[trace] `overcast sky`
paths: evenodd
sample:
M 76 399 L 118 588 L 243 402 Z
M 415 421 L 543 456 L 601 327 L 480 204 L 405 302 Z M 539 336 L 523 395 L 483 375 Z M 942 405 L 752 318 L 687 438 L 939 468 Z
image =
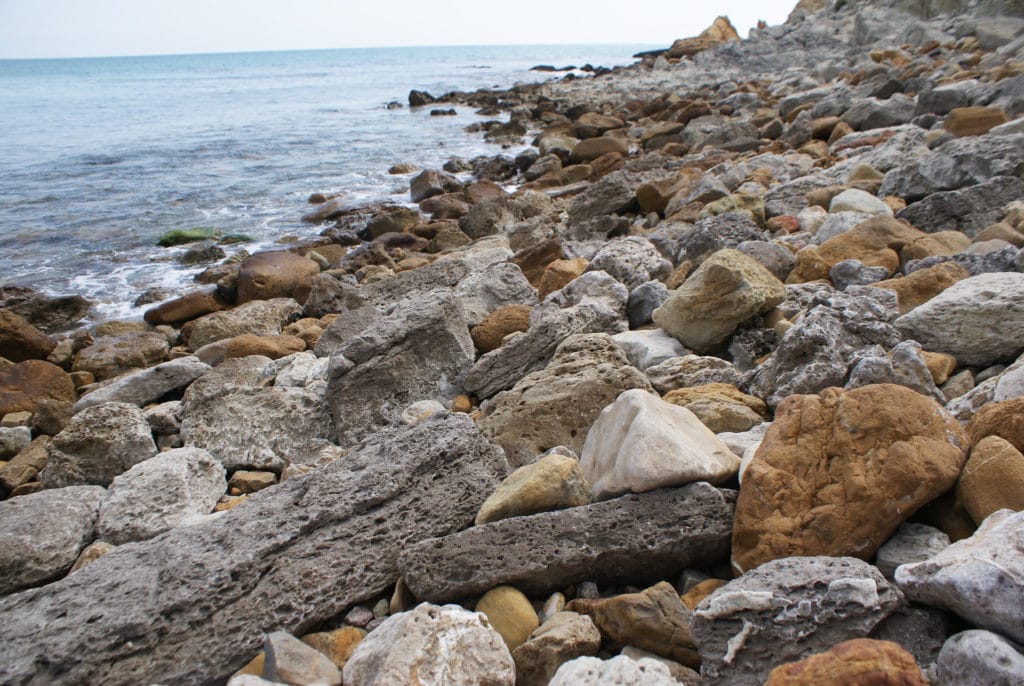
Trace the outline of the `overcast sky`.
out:
M 743 38 L 759 18 L 774 24 L 782 23 L 797 0 L 718 0 L 707 2 L 676 0 L 591 0 L 587 2 L 552 0 L 231 0 L 0 0 L 0 58 L 99 56 L 387 46 L 618 43 L 668 45 L 673 39 L 698 34 L 719 14 L 727 14 Z

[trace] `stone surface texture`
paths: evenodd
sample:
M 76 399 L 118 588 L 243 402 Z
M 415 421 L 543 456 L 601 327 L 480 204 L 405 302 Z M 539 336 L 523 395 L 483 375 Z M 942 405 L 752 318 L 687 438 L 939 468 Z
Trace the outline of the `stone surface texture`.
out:
M 799 661 L 777 667 L 770 673 L 764 686 L 817 686 L 823 684 L 843 684 L 870 683 L 879 686 L 924 686 L 927 682 L 912 655 L 894 643 L 864 638 L 843 641 L 826 652 L 816 654 Z

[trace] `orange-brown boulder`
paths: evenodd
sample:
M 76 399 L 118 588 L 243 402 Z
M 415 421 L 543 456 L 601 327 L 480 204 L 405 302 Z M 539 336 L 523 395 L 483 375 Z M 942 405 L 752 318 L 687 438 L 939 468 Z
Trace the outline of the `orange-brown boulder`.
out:
M 602 136 L 602 137 L 586 139 L 581 141 L 574 146 L 570 154 L 570 163 L 586 163 L 597 159 L 609 153 L 628 154 L 628 146 L 625 140 L 616 137 Z
M 48 362 L 40 360 L 26 360 L 15 365 L 0 373 L 0 416 L 10 413 L 25 411 L 35 413 L 37 404 L 40 400 L 49 399 L 66 402 L 74 402 L 74 386 L 68 374 L 61 368 Z
M 182 296 L 168 301 L 146 311 L 144 317 L 146 322 L 153 325 L 170 324 L 176 324 L 189 321 L 203 315 L 223 310 L 231 305 L 214 291 L 193 291 Z
M 691 56 L 731 40 L 738 40 L 739 36 L 727 16 L 719 16 L 714 21 L 711 26 L 706 29 L 697 37 L 681 39 L 676 40 L 669 49 L 668 54 L 670 58 L 678 58 Z
M 531 285 L 538 287 L 541 283 L 545 269 L 550 263 L 563 257 L 562 243 L 556 239 L 550 239 L 533 247 L 524 249 L 516 253 L 511 261 L 519 266 Z
M 892 274 L 900 265 L 899 251 L 905 246 L 926 234 L 890 217 L 880 216 L 869 220 L 846 232 L 827 240 L 819 246 L 809 246 L 797 252 L 795 265 L 786 282 L 793 284 L 826 279 L 831 268 L 839 262 L 848 259 L 855 259 L 868 266 L 882 266 Z
M 1008 121 L 1007 115 L 1001 107 L 988 106 L 959 107 L 951 110 L 944 121 L 943 128 L 950 133 L 958 137 L 980 135 L 986 133 L 993 128 Z
M 790 556 L 852 556 L 867 560 L 911 514 L 955 485 L 966 456 L 968 437 L 957 421 L 933 400 L 902 386 L 881 383 L 851 390 L 829 388 L 816 395 L 794 395 L 782 401 L 776 409 L 775 419 L 745 473 L 736 507 L 732 555 L 734 572 L 744 573 L 767 561 Z
M 985 404 L 971 419 L 966 427 L 972 446 L 977 444 L 984 438 L 988 436 L 998 436 L 1008 441 L 1019 451 L 1024 452 L 1024 396 L 1008 400 Z
M 542 300 L 549 294 L 561 289 L 573 280 L 580 276 L 586 268 L 588 261 L 582 258 L 575 258 L 566 260 L 560 259 L 552 262 L 546 266 L 538 288 L 538 299 Z
M 971 243 L 971 239 L 961 232 L 949 230 L 924 235 L 905 246 L 900 252 L 901 262 L 905 264 L 912 260 L 921 259 L 932 256 L 942 256 L 953 255 L 967 249 Z
M 56 346 L 55 342 L 22 317 L 6 308 L 0 308 L 0 356 L 14 362 L 19 362 L 31 359 L 45 359 Z
M 1024 454 L 1003 438 L 989 435 L 974 446 L 960 476 L 957 486 L 957 496 L 974 521 L 979 524 L 992 513 L 1003 508 L 1019 511 L 1024 510 Z
M 601 136 L 608 131 L 621 128 L 625 125 L 622 119 L 613 116 L 590 112 L 581 115 L 576 121 L 574 125 L 576 134 L 579 138 L 584 139 L 593 138 Z
M 313 280 L 320 272 L 320 266 L 314 261 L 293 253 L 284 251 L 257 253 L 246 259 L 239 268 L 237 286 L 237 301 L 239 305 L 254 300 L 265 300 L 282 297 L 292 297 L 301 304 L 308 296 Z
M 900 313 L 905 314 L 920 305 L 936 296 L 953 284 L 970 276 L 968 271 L 955 262 L 946 262 L 913 272 L 907 276 L 880 281 L 871 285 L 875 287 L 890 290 L 896 292 Z
M 913 656 L 902 647 L 892 642 L 863 638 L 845 641 L 825 652 L 815 654 L 799 661 L 780 665 L 771 671 L 764 686 L 821 686 L 825 684 L 832 686 L 923 686 L 927 683 Z
M 496 310 L 483 319 L 480 323 L 471 330 L 471 336 L 477 349 L 485 353 L 497 349 L 508 334 L 518 331 L 526 331 L 529 326 L 529 316 L 532 308 L 527 305 L 509 305 Z

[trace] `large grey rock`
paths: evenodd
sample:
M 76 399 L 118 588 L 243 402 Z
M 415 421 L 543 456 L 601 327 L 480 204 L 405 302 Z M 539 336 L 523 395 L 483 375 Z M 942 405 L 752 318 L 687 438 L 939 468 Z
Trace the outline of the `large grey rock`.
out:
M 1018 642 L 1024 642 L 1024 606 L 1018 601 L 1024 591 L 1024 512 L 1016 513 L 1009 510 L 999 510 L 985 519 L 973 536 L 955 543 L 926 561 L 900 566 L 896 571 L 896 581 L 909 598 L 921 603 L 950 610 L 980 627 L 998 632 Z
M 743 242 L 765 240 L 768 236 L 751 219 L 748 214 L 741 212 L 728 212 L 715 216 L 702 219 L 681 237 L 678 243 L 678 249 L 675 260 L 677 264 L 687 260 L 695 266 L 702 258 L 723 248 L 736 248 Z
M 870 638 L 896 643 L 912 654 L 920 667 L 924 670 L 935 662 L 944 643 L 953 631 L 953 618 L 941 610 L 910 604 L 897 610 L 876 626 Z
M 936 663 L 934 674 L 936 686 L 1017 686 L 1024 682 L 1024 656 L 1020 647 L 998 634 L 982 630 L 968 630 L 950 637 L 943 646 Z
M 466 324 L 470 327 L 476 326 L 489 314 L 498 308 L 510 305 L 534 305 L 537 301 L 537 290 L 529 283 L 518 265 L 505 262 L 491 265 L 470 274 L 457 285 L 454 291 L 455 296 L 461 301 L 465 315 Z
M 990 252 L 984 253 L 963 252 L 952 255 L 938 255 L 910 261 L 904 266 L 904 272 L 907 274 L 941 264 L 952 262 L 965 269 L 970 275 L 975 276 L 988 273 L 1003 272 L 1019 272 L 1024 264 L 1024 252 L 1011 245 Z
M 895 323 L 904 337 L 916 340 L 927 350 L 952 354 L 961 365 L 985 366 L 1014 359 L 1024 346 L 1024 273 L 993 273 L 974 276 L 957 282 L 935 297 L 898 318 Z
M 176 526 L 189 516 L 209 514 L 225 491 L 227 486 L 224 467 L 205 450 L 194 448 L 181 448 L 167 451 L 138 464 L 114 479 L 102 504 L 97 529 L 100 538 L 114 544 L 119 544 L 151 538 Z
M 71 422 L 49 443 L 47 465 L 40 474 L 41 481 L 49 488 L 84 484 L 109 485 L 114 478 L 134 465 L 155 455 L 157 451 L 150 427 L 141 409 L 136 406 L 123 403 L 107 403 L 87 408 L 72 417 Z
M 786 332 L 767 361 L 755 369 L 747 378 L 748 392 L 764 399 L 772 407 L 788 396 L 795 394 L 812 394 L 832 386 L 843 386 L 852 367 L 863 349 L 878 344 L 887 350 L 895 346 L 902 337 L 892 323 L 898 314 L 895 294 L 875 288 L 854 286 L 842 293 L 825 290 L 813 294 L 808 312 Z
M 661 256 L 657 249 L 644 238 L 634 236 L 611 241 L 598 250 L 586 267 L 586 271 L 604 271 L 625 285 L 627 289 L 632 290 L 649 281 L 658 281 L 668 276 L 672 269 L 672 264 Z
M 904 95 L 898 94 L 888 99 L 866 98 L 855 100 L 843 115 L 841 119 L 855 129 L 861 131 L 888 127 L 907 123 L 914 117 L 915 107 L 915 100 Z
M 410 546 L 402 555 L 401 566 L 405 581 L 415 596 L 435 603 L 480 594 L 498 585 L 509 584 L 528 594 L 541 594 L 583 581 L 641 583 L 669 578 L 686 567 L 706 567 L 714 564 L 728 552 L 734 501 L 732 492 L 719 490 L 703 481 L 677 489 L 665 489 L 568 509 L 506 519 Z M 480 555 L 485 550 L 495 554 Z
M 645 372 L 655 389 L 663 394 L 675 389 L 714 383 L 724 383 L 736 386 L 740 381 L 740 374 L 731 363 L 718 357 L 691 355 L 685 355 L 680 357 L 671 358 L 647 368 Z
M 637 328 L 651 322 L 651 315 L 668 297 L 670 292 L 664 284 L 659 281 L 648 281 L 630 291 L 627 306 L 627 311 L 630 327 Z
M 280 334 L 284 325 L 299 317 L 302 307 L 292 298 L 276 298 L 269 300 L 261 300 L 249 302 L 233 309 L 209 314 L 189 322 L 183 329 L 183 333 L 188 343 L 189 350 L 194 351 L 210 343 L 244 334 L 265 335 L 275 335 Z
M 927 560 L 937 554 L 950 545 L 950 539 L 945 533 L 928 525 L 907 522 L 901 525 L 894 535 L 878 549 L 875 564 L 887 579 L 894 579 L 895 570 L 901 565 Z
M 286 632 L 276 631 L 267 634 L 264 645 L 264 654 L 263 677 L 271 681 L 289 684 L 315 684 L 319 686 L 341 686 L 342 674 L 335 664 L 323 654 Z
M 412 610 L 392 615 L 360 642 L 344 666 L 344 683 L 362 686 L 386 686 L 401 684 L 451 684 L 455 686 L 512 686 L 516 683 L 515 664 L 503 639 L 483 614 L 470 611 L 456 605 L 439 606 L 424 602 Z
M 945 397 L 935 384 L 924 358 L 922 348 L 916 341 L 907 340 L 899 343 L 888 354 L 879 345 L 871 346 L 857 352 L 845 388 L 851 389 L 874 384 L 891 383 L 905 386 L 923 395 L 931 397 L 941 404 L 945 404 Z
M 626 209 L 635 202 L 635 188 L 640 182 L 633 173 L 623 171 L 614 171 L 591 185 L 573 199 L 568 208 L 569 224 L 571 226 L 599 216 L 612 214 Z
M 26 426 L 18 426 L 16 427 L 0 427 L 0 459 L 7 460 L 17 455 L 23 450 L 29 446 L 32 440 L 32 432 L 30 428 Z
M 63 684 L 102 683 L 111 685 L 149 683 L 197 684 L 223 680 L 261 649 L 264 627 L 274 627 L 299 636 L 357 602 L 383 593 L 398 579 L 397 556 L 404 547 L 431 536 L 442 536 L 469 526 L 483 501 L 509 469 L 503 455 L 480 435 L 467 415 L 445 415 L 408 429 L 383 432 L 339 461 L 253 496 L 211 522 L 173 530 L 148 541 L 120 547 L 54 585 L 12 596 L 0 610 L 0 639 L 4 648 L 0 682 Z
M 74 406 L 75 413 L 88 407 L 108 402 L 122 402 L 141 406 L 157 400 L 169 392 L 187 385 L 212 368 L 208 365 L 202 362 L 195 356 L 188 356 L 163 363 L 151 368 L 122 376 L 82 397 Z
M 323 331 L 314 348 L 314 353 L 319 357 L 328 357 L 336 352 L 350 339 L 357 336 L 386 316 L 377 307 L 368 304 L 364 305 L 350 309 L 346 308 L 341 309 L 337 316 Z
M 81 551 L 93 539 L 94 527 L 105 491 L 100 486 L 70 486 L 21 496 L 0 502 L 0 596 L 48 581 L 69 571 Z
M 761 685 L 775 666 L 821 652 L 843 641 L 868 635 L 874 627 L 904 603 L 903 595 L 872 566 L 858 559 L 846 557 L 789 557 L 765 563 L 718 589 L 698 604 L 691 619 L 691 635 L 701 655 L 701 674 L 707 684 Z
M 594 325 L 600 328 L 593 332 L 615 333 L 627 330 L 626 317 L 626 308 L 628 300 L 628 290 L 622 283 L 604 271 L 587 271 L 571 281 L 559 290 L 553 292 L 546 296 L 541 304 L 531 310 L 529 320 L 530 325 L 537 324 L 554 312 L 580 306 L 589 307 L 599 316 Z
M 462 380 L 474 359 L 475 349 L 467 327 L 461 302 L 448 290 L 440 289 L 424 295 L 403 300 L 386 316 L 358 335 L 348 339 L 332 357 L 328 373 L 327 401 L 334 423 L 335 434 L 343 447 L 361 439 L 383 425 L 399 421 L 402 410 L 412 403 L 423 400 L 447 400 L 457 394 Z
M 911 204 L 897 213 L 897 217 L 907 221 L 916 228 L 929 233 L 950 230 L 959 231 L 973 238 L 983 229 L 1001 220 L 1004 215 L 1004 208 L 1013 201 L 1024 197 L 1024 180 L 1010 176 L 999 176 L 974 186 L 950 191 L 934 193 L 917 202 Z
M 633 659 L 620 655 L 605 661 L 595 657 L 580 657 L 564 663 L 549 682 L 549 686 L 676 686 L 678 682 L 672 676 L 668 667 L 656 660 L 649 658 Z

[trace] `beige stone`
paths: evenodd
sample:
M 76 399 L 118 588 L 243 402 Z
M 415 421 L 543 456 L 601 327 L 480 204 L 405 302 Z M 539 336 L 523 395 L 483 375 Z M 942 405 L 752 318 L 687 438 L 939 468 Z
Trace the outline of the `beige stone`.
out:
M 677 59 L 683 57 L 689 57 L 731 40 L 738 40 L 739 36 L 727 16 L 718 16 L 711 25 L 695 38 L 678 39 L 673 43 L 668 52 L 669 57 Z
M 576 458 L 552 452 L 533 463 L 520 467 L 502 481 L 494 493 L 482 504 L 474 523 L 480 525 L 510 517 L 519 516 L 583 505 L 590 503 L 590 489 L 583 476 Z
M 332 661 L 339 669 L 343 668 L 354 650 L 367 634 L 365 630 L 355 627 L 347 626 L 331 631 L 308 634 L 301 637 L 302 641 L 322 654 Z
M 890 217 L 880 216 L 869 220 L 844 233 L 829 239 L 820 245 L 807 246 L 797 253 L 795 266 L 787 279 L 787 283 L 800 283 L 827 279 L 829 271 L 836 263 L 849 259 L 855 259 L 868 266 L 882 266 L 892 274 L 900 265 L 899 250 L 925 234 Z
M 617 137 L 601 136 L 580 141 L 573 148 L 570 155 L 570 162 L 575 164 L 595 161 L 608 153 L 628 154 L 628 146 L 625 141 Z M 563 169 L 562 174 L 567 170 Z
M 683 604 L 688 608 L 692 610 L 705 598 L 719 588 L 729 583 L 723 579 L 709 578 L 697 584 L 683 595 L 680 598 Z
M 980 524 L 987 516 L 999 509 L 1024 510 L 1024 454 L 1007 441 L 997 436 L 988 436 L 975 445 L 961 473 L 957 486 L 957 497 L 976 523 Z
M 890 290 L 896 293 L 900 313 L 905 314 L 938 295 L 947 288 L 957 282 L 970 277 L 970 273 L 958 264 L 951 262 L 947 262 L 913 272 L 909 275 L 877 282 L 871 286 Z
M 944 384 L 956 368 L 957 361 L 953 356 L 943 353 L 923 351 L 922 356 L 935 384 L 938 386 Z
M 509 650 L 512 650 L 527 640 L 529 636 L 539 625 L 538 617 L 527 597 L 512 586 L 500 586 L 485 593 L 476 606 L 476 611 L 484 614 L 492 626 L 501 636 Z
M 509 305 L 497 309 L 486 317 L 470 331 L 474 344 L 480 352 L 487 353 L 500 347 L 505 337 L 514 332 L 526 331 L 529 327 L 529 317 L 532 307 L 528 305 Z
M 928 234 L 914 240 L 900 250 L 901 263 L 905 264 L 910 261 L 933 256 L 945 256 L 957 254 L 968 248 L 972 240 L 964 234 L 958 231 L 947 230 Z
M 530 634 L 529 639 L 513 650 L 512 655 L 516 665 L 516 686 L 546 686 L 562 664 L 578 657 L 596 655 L 601 643 L 601 636 L 590 617 L 573 612 L 559 611 Z
M 284 251 L 257 253 L 246 259 L 239 269 L 237 287 L 237 301 L 240 305 L 253 300 L 264 300 L 283 297 L 292 297 L 300 303 L 304 302 L 310 291 L 313 278 L 319 274 L 320 268 L 316 262 L 296 254 Z
M 542 300 L 549 294 L 561 289 L 584 272 L 589 262 L 583 258 L 565 259 L 560 259 L 549 263 L 545 268 L 538 287 L 538 299 Z
M 169 300 L 146 311 L 144 315 L 145 321 L 153 325 L 170 324 L 176 324 L 191 320 L 203 315 L 223 310 L 229 307 L 228 303 L 214 291 L 193 291 L 177 298 Z
M 45 359 L 56 346 L 55 342 L 22 317 L 6 308 L 0 308 L 0 356 L 14 362 L 19 362 L 31 359 Z
M 733 385 L 721 383 L 713 383 L 704 385 L 672 390 L 662 398 L 667 402 L 685 407 L 695 414 L 713 433 L 746 431 L 758 424 L 769 419 L 767 406 L 763 400 L 742 392 Z
M 38 360 L 27 360 L 11 366 L 5 371 L 0 371 L 0 415 L 22 411 L 35 413 L 38 402 L 45 399 L 67 402 L 75 401 L 74 386 L 70 377 L 63 369 L 46 361 Z
M 987 107 L 976 106 L 956 108 L 949 112 L 943 124 L 943 128 L 957 137 L 981 135 L 993 128 L 1008 121 L 1007 115 L 1002 108 L 993 106 Z

